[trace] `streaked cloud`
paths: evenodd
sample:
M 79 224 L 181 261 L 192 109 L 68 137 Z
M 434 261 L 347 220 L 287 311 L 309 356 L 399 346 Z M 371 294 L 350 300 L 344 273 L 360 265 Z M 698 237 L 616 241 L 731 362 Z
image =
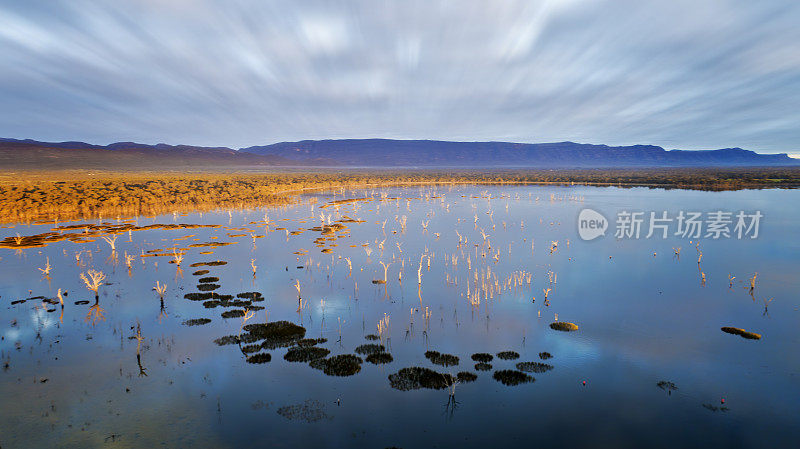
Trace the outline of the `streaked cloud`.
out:
M 332 3 L 323 1 L 163 0 L 20 2 L 0 0 L 0 103 L 0 136 L 52 140 L 82 140 L 100 143 L 127 140 L 240 147 L 286 140 L 347 137 L 429 138 L 454 140 L 573 141 L 615 144 L 645 143 L 688 149 L 738 146 L 766 152 L 800 151 L 800 106 L 800 3 L 795 1 L 679 0 L 641 2 L 633 0 L 451 1 L 416 0 L 380 2 L 370 0 Z

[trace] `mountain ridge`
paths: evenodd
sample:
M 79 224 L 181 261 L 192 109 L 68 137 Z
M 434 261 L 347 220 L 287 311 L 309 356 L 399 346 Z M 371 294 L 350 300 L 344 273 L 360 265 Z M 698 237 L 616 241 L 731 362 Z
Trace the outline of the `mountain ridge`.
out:
M 496 141 L 478 142 L 462 142 L 433 140 L 343 139 L 306 140 L 240 148 L 138 143 L 134 142 L 117 142 L 106 145 L 97 145 L 78 141 L 44 142 L 28 139 L 0 138 L 0 167 L 8 169 L 33 168 L 155 168 L 173 165 L 177 168 L 228 166 L 324 166 L 331 167 L 516 168 L 606 168 L 641 167 L 768 166 L 787 166 L 800 165 L 800 160 L 792 159 L 786 154 L 762 154 L 736 147 L 711 150 L 669 150 L 653 145 L 615 146 L 569 142 L 533 143 L 520 143 Z
M 762 154 L 739 148 L 728 148 L 713 150 L 666 150 L 660 146 L 645 145 L 612 146 L 600 144 L 585 144 L 572 142 L 534 143 L 520 143 L 493 141 L 481 142 L 460 142 L 429 140 L 357 139 L 328 139 L 277 143 L 268 145 L 243 148 L 239 151 L 255 154 L 280 156 L 300 162 L 306 159 L 330 158 L 341 164 L 379 166 L 446 166 L 539 167 L 634 167 L 657 166 L 714 166 L 795 165 L 800 163 L 786 154 Z

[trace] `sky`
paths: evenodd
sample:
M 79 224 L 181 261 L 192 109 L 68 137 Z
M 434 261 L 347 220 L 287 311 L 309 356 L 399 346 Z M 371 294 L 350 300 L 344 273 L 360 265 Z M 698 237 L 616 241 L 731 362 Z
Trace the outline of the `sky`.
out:
M 382 137 L 386 138 L 534 142 L 571 141 L 614 145 L 645 144 L 684 149 L 740 147 L 761 152 L 800 155 L 800 2 L 796 0 L 523 0 L 271 1 L 267 0 L 0 0 L 0 136 L 51 141 L 77 140 L 100 144 L 122 141 L 240 147 L 306 139 Z

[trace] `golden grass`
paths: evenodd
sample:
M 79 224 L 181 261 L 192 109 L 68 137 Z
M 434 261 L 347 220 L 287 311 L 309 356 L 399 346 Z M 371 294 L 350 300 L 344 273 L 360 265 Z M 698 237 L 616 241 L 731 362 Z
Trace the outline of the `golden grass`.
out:
M 428 184 L 579 184 L 626 186 L 653 186 L 723 190 L 751 187 L 793 187 L 800 184 L 800 168 L 775 168 L 771 169 L 714 169 L 602 170 L 512 170 L 464 171 L 332 170 L 256 173 L 105 172 L 69 171 L 36 172 L 28 171 L 0 173 L 0 223 L 70 220 L 125 217 L 213 210 L 220 208 L 248 208 L 292 203 L 302 191 L 378 186 Z

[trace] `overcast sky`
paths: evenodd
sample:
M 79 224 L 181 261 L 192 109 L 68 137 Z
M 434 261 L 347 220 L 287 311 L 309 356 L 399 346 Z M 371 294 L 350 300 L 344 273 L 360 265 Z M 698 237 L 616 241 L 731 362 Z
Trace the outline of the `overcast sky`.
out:
M 571 141 L 613 144 L 655 144 L 668 148 L 701 149 L 737 146 L 758 151 L 800 153 L 800 0 L 702 0 L 398 1 L 133 0 L 100 1 L 62 0 L 0 0 L 0 136 L 54 141 L 79 140 L 103 144 L 118 141 L 240 147 L 288 140 L 373 137 L 536 142 Z

